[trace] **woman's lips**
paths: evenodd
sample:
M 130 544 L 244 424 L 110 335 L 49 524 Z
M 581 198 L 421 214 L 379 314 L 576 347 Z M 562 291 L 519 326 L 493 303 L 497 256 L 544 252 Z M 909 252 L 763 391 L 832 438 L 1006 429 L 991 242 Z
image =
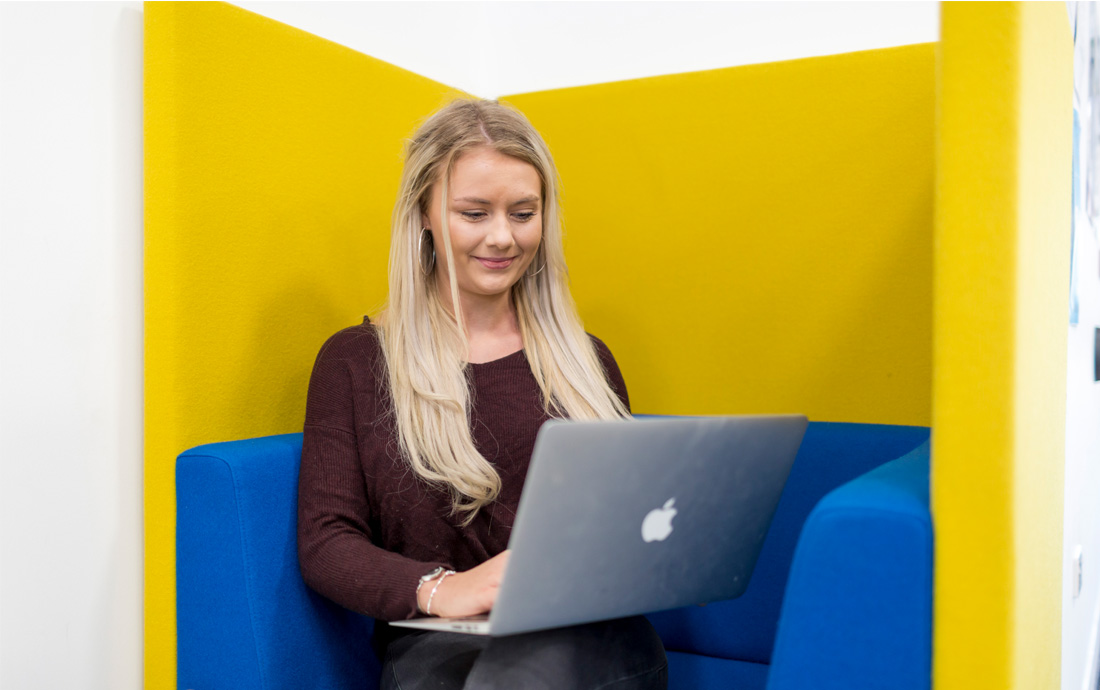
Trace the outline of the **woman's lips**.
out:
M 489 258 L 481 257 L 475 257 L 481 264 L 487 268 L 496 270 L 508 268 L 514 261 L 518 257 Z

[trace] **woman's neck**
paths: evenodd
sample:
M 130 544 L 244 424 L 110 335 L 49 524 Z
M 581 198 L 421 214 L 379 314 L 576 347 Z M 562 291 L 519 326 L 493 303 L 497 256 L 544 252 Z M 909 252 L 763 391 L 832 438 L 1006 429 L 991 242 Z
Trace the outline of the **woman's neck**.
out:
M 523 342 L 514 305 L 509 294 L 484 297 L 474 295 L 460 295 L 463 319 L 469 343 L 468 362 L 473 363 L 481 363 L 496 360 L 513 353 L 523 348 Z M 445 306 L 453 315 L 454 311 L 448 290 L 441 290 L 440 295 Z

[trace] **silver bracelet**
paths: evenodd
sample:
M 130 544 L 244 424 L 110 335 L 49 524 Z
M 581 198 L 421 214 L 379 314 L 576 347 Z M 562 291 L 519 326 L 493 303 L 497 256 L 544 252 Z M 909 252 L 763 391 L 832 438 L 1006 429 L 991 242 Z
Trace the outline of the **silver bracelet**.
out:
M 423 586 L 425 584 L 438 578 L 447 568 L 442 567 L 438 567 L 423 576 L 419 578 L 416 590 L 417 599 L 419 600 L 419 593 Z
M 438 578 L 429 596 L 428 602 L 425 607 L 425 614 L 431 617 L 431 605 L 437 590 L 441 583 L 447 576 L 455 574 L 455 570 L 445 570 Z

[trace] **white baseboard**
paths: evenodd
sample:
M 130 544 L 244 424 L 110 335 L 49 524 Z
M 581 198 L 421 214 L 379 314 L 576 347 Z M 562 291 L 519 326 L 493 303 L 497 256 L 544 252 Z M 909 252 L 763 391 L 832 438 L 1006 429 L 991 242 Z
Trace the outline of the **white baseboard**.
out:
M 1100 641 L 1098 637 L 1100 633 L 1100 597 L 1098 597 L 1094 608 L 1090 630 L 1088 648 L 1088 655 L 1082 690 L 1097 690 L 1097 686 L 1100 681 L 1098 660 L 1100 660 Z

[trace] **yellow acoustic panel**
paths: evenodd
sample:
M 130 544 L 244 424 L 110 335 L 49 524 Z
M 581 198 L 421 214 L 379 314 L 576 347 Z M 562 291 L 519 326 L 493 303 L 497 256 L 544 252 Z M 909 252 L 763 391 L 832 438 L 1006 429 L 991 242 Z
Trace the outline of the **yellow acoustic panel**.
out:
M 402 141 L 422 118 L 456 93 L 446 87 L 322 39 L 222 3 L 146 3 L 145 8 L 145 214 L 145 502 L 146 530 L 145 687 L 151 690 L 175 687 L 174 458 L 195 444 L 301 430 L 308 376 L 315 354 L 328 334 L 354 323 L 385 299 L 389 221 L 399 177 Z
M 575 294 L 588 329 L 606 340 L 622 366 L 636 412 L 681 414 L 802 412 L 817 420 L 928 425 L 930 421 L 934 46 L 916 46 L 666 76 L 512 96 L 505 98 L 525 111 L 547 138 L 563 177 L 567 252 Z
M 944 3 L 942 13 L 936 194 L 932 508 L 936 526 L 934 681 L 937 690 L 1059 688 L 1060 673 L 1061 594 L 1067 308 L 1070 247 L 1072 120 L 1072 44 L 1064 7 L 1059 3 Z

